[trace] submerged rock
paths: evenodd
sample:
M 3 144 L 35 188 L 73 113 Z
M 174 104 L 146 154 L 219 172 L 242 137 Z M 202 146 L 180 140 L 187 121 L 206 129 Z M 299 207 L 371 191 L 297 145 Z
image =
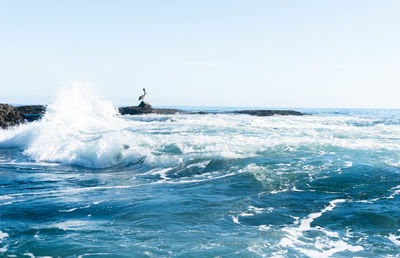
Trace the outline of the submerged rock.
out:
M 291 110 L 242 110 L 238 111 L 234 111 L 231 113 L 240 114 L 245 114 L 257 116 L 264 116 L 283 115 L 291 115 L 300 116 L 305 115 L 302 113 L 297 111 Z
M 0 104 L 0 127 L 3 128 L 8 128 L 6 127 L 17 125 L 23 122 L 24 120 L 21 114 L 17 109 L 10 105 L 6 104 Z

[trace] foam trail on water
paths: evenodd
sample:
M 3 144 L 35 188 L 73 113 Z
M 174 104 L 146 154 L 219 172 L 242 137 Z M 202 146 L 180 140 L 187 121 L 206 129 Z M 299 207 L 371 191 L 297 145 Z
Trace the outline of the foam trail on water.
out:
M 9 235 L 6 233 L 2 233 L 4 232 L 0 231 L 0 242 L 4 239 L 8 237 Z
M 394 243 L 395 244 L 399 246 L 400 246 L 400 236 L 397 236 L 393 234 L 388 234 L 390 235 L 386 238 L 388 239 Z M 400 230 L 397 231 L 400 232 Z
M 91 87 L 80 83 L 64 88 L 47 108 L 47 112 L 42 120 L 6 130 L 0 130 L 0 148 L 16 147 L 21 149 L 27 157 L 37 162 L 53 162 L 98 168 L 128 165 L 140 161 L 154 169 L 165 169 L 180 164 L 189 166 L 197 163 L 201 165 L 186 168 L 192 170 L 202 170 L 212 166 L 204 161 L 254 158 L 259 156 L 274 157 L 283 153 L 291 156 L 307 154 L 305 158 L 322 157 L 329 162 L 322 166 L 306 164 L 305 160 L 270 167 L 250 165 L 245 169 L 273 193 L 277 194 L 286 191 L 298 191 L 295 184 L 284 182 L 277 188 L 270 178 L 281 172 L 290 171 L 294 167 L 311 175 L 340 164 L 340 170 L 354 167 L 351 158 L 341 159 L 331 153 L 342 153 L 356 149 L 376 151 L 376 159 L 389 164 L 396 164 L 400 156 L 396 155 L 386 156 L 385 151 L 400 151 L 400 127 L 396 124 L 383 122 L 376 124 L 374 118 L 364 118 L 340 116 L 316 116 L 286 117 L 282 116 L 272 117 L 256 117 L 241 115 L 220 114 L 214 115 L 164 115 L 120 116 L 111 102 L 99 96 Z M 168 177 L 169 172 L 163 176 Z
M 6 233 L 2 233 L 4 232 L 0 231 L 0 243 L 4 242 L 3 241 L 3 239 L 7 238 L 10 236 Z M 8 245 L 5 246 L 1 247 L 0 248 L 0 253 L 3 253 L 7 251 L 7 249 Z
M 320 217 L 325 213 L 334 209 L 337 204 L 345 202 L 349 200 L 341 199 L 331 200 L 328 206 L 323 209 L 319 212 L 309 214 L 308 216 L 295 223 L 298 227 L 286 227 L 282 229 L 287 235 L 280 240 L 279 246 L 287 248 L 290 247 L 301 252 L 310 257 L 328 257 L 336 253 L 345 251 L 356 252 L 363 250 L 363 246 L 354 246 L 349 244 L 340 238 L 339 234 L 317 226 L 315 227 L 311 227 L 311 223 L 316 219 Z M 313 242 L 308 241 L 311 240 L 304 236 L 304 232 L 312 230 L 318 232 L 319 236 L 316 236 Z

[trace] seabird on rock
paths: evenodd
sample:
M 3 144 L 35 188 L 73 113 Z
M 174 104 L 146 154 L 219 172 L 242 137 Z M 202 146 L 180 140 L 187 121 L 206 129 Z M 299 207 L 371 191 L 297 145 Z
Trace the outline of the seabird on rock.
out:
M 146 95 L 146 91 L 145 88 L 143 88 L 144 94 L 139 97 L 139 101 L 143 100 L 144 99 Z

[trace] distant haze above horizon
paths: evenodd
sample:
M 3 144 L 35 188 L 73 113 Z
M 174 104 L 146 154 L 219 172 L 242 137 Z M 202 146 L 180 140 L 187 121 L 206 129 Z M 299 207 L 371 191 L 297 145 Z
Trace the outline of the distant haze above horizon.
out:
M 400 1 L 381 0 L 295 1 L 238 1 L 234 0 L 206 1 L 96 1 L 92 0 L 80 1 L 21 0 L 21 1 L 0 1 L 0 103 L 47 104 L 60 87 L 75 82 L 88 82 L 116 105 L 136 105 L 144 87 L 148 93 L 146 100 L 155 106 L 211 106 L 317 108 L 400 108 Z

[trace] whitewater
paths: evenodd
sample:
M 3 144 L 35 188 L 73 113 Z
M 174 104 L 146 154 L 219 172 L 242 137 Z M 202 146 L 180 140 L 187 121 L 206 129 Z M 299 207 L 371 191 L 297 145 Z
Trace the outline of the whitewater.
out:
M 281 116 L 261 117 L 231 114 L 194 114 L 122 116 L 110 101 L 86 87 L 70 87 L 62 90 L 48 106 L 47 111 L 41 120 L 0 131 L 0 256 L 9 257 L 206 257 L 362 257 L 371 256 L 400 257 L 400 110 L 303 109 L 305 116 Z M 217 111 L 230 110 L 226 108 L 212 108 Z M 210 108 L 187 108 L 200 111 Z

